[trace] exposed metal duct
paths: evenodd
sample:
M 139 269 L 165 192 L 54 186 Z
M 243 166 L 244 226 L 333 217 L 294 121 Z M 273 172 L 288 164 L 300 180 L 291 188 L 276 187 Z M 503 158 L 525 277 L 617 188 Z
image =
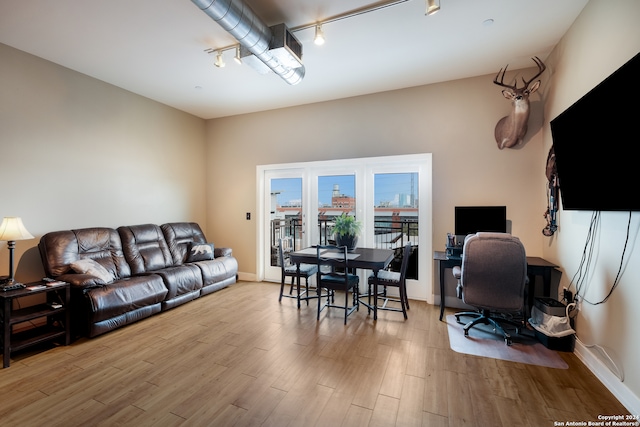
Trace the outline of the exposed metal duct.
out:
M 304 77 L 305 69 L 303 65 L 293 68 L 282 63 L 270 49 L 272 34 L 271 29 L 252 11 L 250 7 L 241 0 L 191 0 L 195 4 L 234 37 L 245 48 L 288 83 L 294 85 L 300 82 Z

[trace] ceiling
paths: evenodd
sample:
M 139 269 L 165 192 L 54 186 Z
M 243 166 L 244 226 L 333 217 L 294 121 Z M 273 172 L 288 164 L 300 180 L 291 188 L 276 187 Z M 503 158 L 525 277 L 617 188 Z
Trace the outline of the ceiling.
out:
M 314 28 L 293 32 L 303 45 L 304 78 L 298 85 L 290 85 L 274 73 L 260 74 L 246 64 L 238 65 L 233 61 L 234 50 L 224 52 L 225 68 L 214 67 L 215 55 L 204 50 L 232 46 L 238 42 L 190 0 L 1 0 L 0 5 L 0 42 L 202 118 L 208 119 L 330 100 L 494 73 L 507 64 L 513 69 L 535 66 L 530 58 L 536 56 L 545 59 L 585 6 L 588 0 L 441 0 L 441 10 L 434 15 L 425 16 L 425 0 L 407 0 L 395 5 L 328 23 L 323 26 L 326 42 L 322 47 L 314 45 Z M 267 26 L 284 23 L 291 28 L 312 24 L 380 2 L 373 0 L 244 0 Z

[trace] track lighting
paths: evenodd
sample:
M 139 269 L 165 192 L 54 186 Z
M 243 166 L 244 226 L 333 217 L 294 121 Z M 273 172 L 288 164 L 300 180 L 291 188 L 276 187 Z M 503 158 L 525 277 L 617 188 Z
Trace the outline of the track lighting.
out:
M 426 0 L 426 4 L 427 6 L 425 14 L 428 15 L 432 15 L 439 11 L 440 9 L 440 0 Z
M 315 28 L 315 34 L 314 43 L 319 46 L 324 44 L 325 43 L 325 39 L 321 24 L 317 24 Z
M 323 25 L 334 23 L 346 19 L 381 10 L 390 7 L 405 3 L 411 0 L 379 0 L 373 4 L 328 17 L 322 20 L 316 20 L 307 24 L 288 28 L 283 24 L 278 24 L 286 27 L 292 38 L 294 33 L 299 31 L 315 29 L 314 44 L 319 46 L 325 44 L 325 38 L 323 30 Z M 222 47 L 204 49 L 207 54 L 216 54 L 215 66 L 219 68 L 225 67 L 225 63 L 222 57 L 224 52 L 234 49 L 235 51 L 234 61 L 241 65 L 244 62 L 241 55 L 241 45 L 235 44 Z M 426 15 L 431 15 L 440 10 L 440 0 L 425 0 L 426 4 Z M 255 68 L 253 64 L 260 62 L 255 56 L 250 53 L 246 46 L 242 46 L 242 53 L 247 64 Z M 269 67 L 265 65 L 259 72 L 263 74 L 269 71 Z M 226 1 L 225 5 L 231 1 Z M 300 44 L 300 54 L 302 52 Z
M 218 51 L 216 56 L 216 60 L 214 64 L 216 67 L 221 68 L 225 67 L 226 64 L 225 63 L 222 57 L 222 51 Z

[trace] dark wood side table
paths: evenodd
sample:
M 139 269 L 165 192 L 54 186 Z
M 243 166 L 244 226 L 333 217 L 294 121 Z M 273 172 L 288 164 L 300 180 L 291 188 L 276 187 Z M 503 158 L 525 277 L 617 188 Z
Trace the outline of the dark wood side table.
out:
M 543 296 L 550 297 L 551 271 L 559 266 L 539 257 L 531 257 L 527 256 L 527 274 L 529 277 L 529 291 L 527 295 L 527 302 L 529 309 L 533 305 L 533 301 L 535 292 L 535 276 L 540 275 L 543 279 Z M 439 266 L 440 305 L 440 311 L 439 320 L 442 320 L 444 311 L 444 292 L 445 278 L 444 274 L 445 269 L 461 265 L 463 260 L 459 257 L 448 258 L 444 251 L 434 251 L 433 260 L 438 262 Z
M 7 291 L 0 291 L 1 309 L 3 356 L 3 368 L 10 367 L 10 353 L 44 342 L 56 340 L 65 345 L 70 344 L 70 284 L 64 283 L 33 290 L 28 288 L 46 284 L 43 282 L 28 283 L 26 288 Z M 26 297 L 40 294 L 45 294 L 47 302 L 28 307 L 13 309 L 14 301 Z M 47 318 L 45 324 L 14 333 L 14 325 L 43 318 Z M 51 307 L 54 302 L 62 306 L 58 308 Z

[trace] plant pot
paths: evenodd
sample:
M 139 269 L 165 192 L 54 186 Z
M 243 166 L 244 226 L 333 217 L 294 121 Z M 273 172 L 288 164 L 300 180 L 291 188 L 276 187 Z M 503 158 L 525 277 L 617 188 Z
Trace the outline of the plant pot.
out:
M 346 235 L 342 236 L 336 235 L 335 238 L 337 247 L 338 246 L 347 246 L 347 251 L 352 251 L 356 248 L 358 240 L 358 236 L 352 235 Z

